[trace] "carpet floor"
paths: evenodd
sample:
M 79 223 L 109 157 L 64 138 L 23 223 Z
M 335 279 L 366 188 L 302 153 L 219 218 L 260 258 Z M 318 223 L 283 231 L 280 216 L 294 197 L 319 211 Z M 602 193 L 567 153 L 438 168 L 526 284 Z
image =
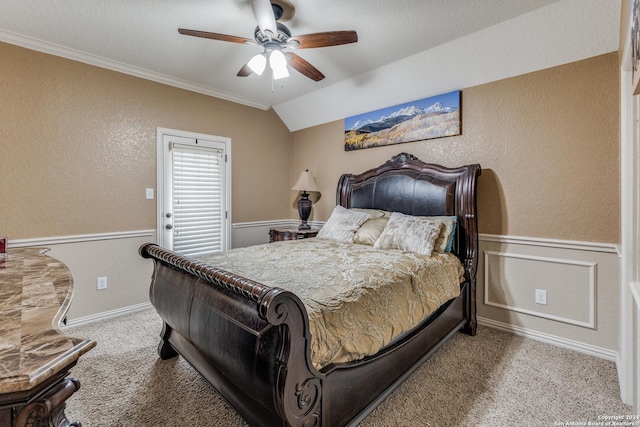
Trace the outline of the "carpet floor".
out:
M 458 333 L 414 373 L 361 423 L 361 427 L 426 426 L 540 426 L 585 425 L 602 421 L 605 416 L 632 414 L 632 407 L 623 404 L 620 399 L 615 363 L 481 326 L 475 338 Z M 80 421 L 84 427 L 149 426 L 203 426 L 246 427 L 246 423 L 224 399 L 181 357 L 165 361 L 159 359 L 156 352 L 162 322 L 153 309 L 142 311 L 86 325 L 67 328 L 65 332 L 72 336 L 96 340 L 99 345 L 82 357 L 71 373 L 81 381 L 81 388 L 67 402 L 66 413 L 70 421 Z

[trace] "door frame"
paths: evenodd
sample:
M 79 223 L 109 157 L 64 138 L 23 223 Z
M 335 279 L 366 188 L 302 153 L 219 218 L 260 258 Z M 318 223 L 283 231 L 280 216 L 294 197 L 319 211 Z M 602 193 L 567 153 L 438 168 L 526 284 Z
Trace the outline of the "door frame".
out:
M 638 258 L 640 251 L 638 239 L 638 200 L 640 189 L 638 185 L 638 146 L 636 97 L 632 93 L 632 67 L 631 32 L 628 30 L 622 57 L 620 73 L 620 158 L 621 226 L 620 305 L 620 314 L 617 369 L 619 378 L 621 399 L 624 403 L 631 405 L 638 405 L 635 389 L 638 385 L 634 376 L 634 362 L 635 358 L 634 341 L 639 331 L 634 330 L 634 307 L 631 287 L 638 282 Z
M 232 246 L 231 238 L 232 234 L 231 219 L 231 190 L 232 186 L 231 181 L 231 138 L 193 132 L 166 128 L 158 127 L 156 133 L 156 152 L 157 156 L 156 161 L 157 178 L 156 187 L 157 198 L 156 203 L 156 243 L 163 247 L 163 238 L 164 216 L 163 208 L 165 200 L 164 199 L 165 174 L 164 165 L 164 136 L 170 136 L 213 141 L 223 143 L 225 147 L 225 197 L 224 238 L 225 243 L 223 247 L 223 251 L 229 250 Z

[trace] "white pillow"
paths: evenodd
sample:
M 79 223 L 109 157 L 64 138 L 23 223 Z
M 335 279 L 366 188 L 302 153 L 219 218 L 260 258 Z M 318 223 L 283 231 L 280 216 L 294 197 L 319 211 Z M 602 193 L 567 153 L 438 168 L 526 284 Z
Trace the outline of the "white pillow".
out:
M 380 218 L 389 216 L 391 212 L 389 212 L 377 209 L 357 208 L 352 208 L 350 209 L 354 211 L 367 213 L 371 215 L 371 219 Z
M 331 216 L 318 233 L 317 238 L 329 240 L 344 243 L 353 243 L 354 236 L 356 232 L 364 222 L 371 218 L 370 214 L 347 209 L 339 205 L 337 205 L 332 212 Z
M 435 221 L 431 220 L 427 217 L 418 217 L 405 215 L 398 212 L 393 212 L 390 217 L 388 223 L 380 236 L 374 244 L 374 248 L 383 249 L 396 249 L 430 256 L 434 250 L 435 242 L 439 235 L 443 224 L 439 221 Z

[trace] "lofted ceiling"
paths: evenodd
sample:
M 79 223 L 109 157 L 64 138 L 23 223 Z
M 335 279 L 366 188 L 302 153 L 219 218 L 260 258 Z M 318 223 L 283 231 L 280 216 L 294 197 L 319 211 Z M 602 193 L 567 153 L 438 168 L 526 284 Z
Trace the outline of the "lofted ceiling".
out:
M 261 49 L 257 45 L 239 44 L 180 35 L 176 29 L 185 28 L 221 33 L 253 39 L 256 21 L 248 0 L 2 0 L 0 19 L 0 40 L 149 79 L 263 109 L 273 108 L 290 129 L 294 130 L 336 118 L 329 114 L 319 114 L 316 120 L 298 118 L 304 105 L 304 116 L 315 115 L 311 102 L 320 110 L 328 106 L 317 105 L 323 93 L 348 92 L 352 98 L 356 90 L 366 89 L 374 71 L 389 69 L 396 77 L 401 66 L 416 67 L 415 57 L 450 45 L 449 55 L 455 57 L 463 52 L 457 52 L 455 41 L 479 36 L 478 41 L 495 28 L 511 29 L 511 33 L 503 32 L 500 38 L 520 40 L 518 25 L 508 25 L 522 19 L 525 30 L 537 32 L 524 38 L 534 44 L 539 31 L 541 39 L 545 39 L 546 26 L 550 24 L 551 38 L 559 39 L 554 33 L 568 28 L 582 36 L 574 42 L 595 46 L 580 56 L 596 55 L 617 49 L 620 0 L 291 0 L 295 6 L 295 15 L 285 23 L 294 35 L 337 30 L 356 30 L 359 40 L 354 44 L 314 49 L 297 50 L 298 54 L 327 76 L 323 81 L 315 82 L 292 70 L 289 78 L 273 83 L 268 72 L 260 76 L 236 77 L 238 70 Z M 559 23 L 547 22 L 558 15 L 559 11 L 568 15 L 562 19 L 571 21 L 575 15 L 581 30 Z M 432 95 L 441 88 L 434 85 L 413 96 Z M 343 117 L 352 111 L 335 111 L 335 117 Z M 454 88 L 469 82 L 450 82 Z M 408 96 L 400 91 L 397 96 L 399 101 Z M 381 104 L 396 101 L 393 95 Z M 607 21 L 596 28 L 593 22 Z M 352 108 L 359 109 L 376 107 L 372 105 Z M 566 61 L 576 60 L 570 53 Z M 553 59 L 560 64 L 564 59 Z

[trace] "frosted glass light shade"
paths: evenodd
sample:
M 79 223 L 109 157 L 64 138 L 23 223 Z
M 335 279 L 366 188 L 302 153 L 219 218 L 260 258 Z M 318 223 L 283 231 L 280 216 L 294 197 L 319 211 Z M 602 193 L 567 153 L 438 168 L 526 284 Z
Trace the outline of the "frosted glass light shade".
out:
M 269 64 L 273 72 L 273 78 L 276 80 L 284 78 L 290 76 L 287 67 L 287 61 L 285 55 L 279 50 L 273 50 L 269 56 Z
M 258 75 L 262 75 L 266 67 L 267 60 L 264 54 L 261 53 L 254 56 L 247 64 L 252 71 Z

